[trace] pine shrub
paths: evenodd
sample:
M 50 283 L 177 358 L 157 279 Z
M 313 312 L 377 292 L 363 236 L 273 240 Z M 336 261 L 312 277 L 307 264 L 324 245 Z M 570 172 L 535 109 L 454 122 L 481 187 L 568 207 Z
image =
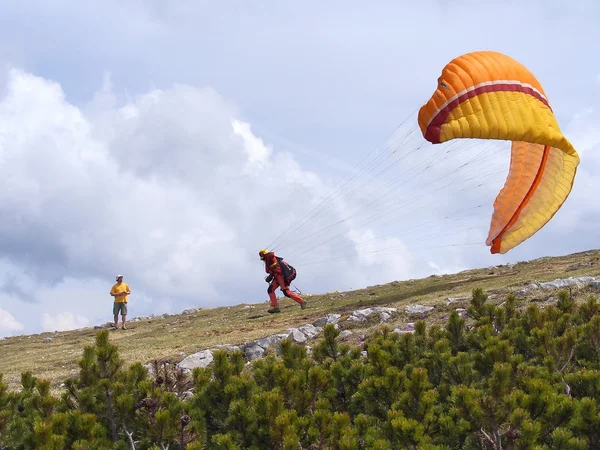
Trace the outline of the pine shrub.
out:
M 384 325 L 371 334 L 360 347 L 341 342 L 337 328 L 328 324 L 310 354 L 305 347 L 284 339 L 277 352 L 269 351 L 266 356 L 246 365 L 241 351 L 216 351 L 211 366 L 186 373 L 165 362 L 154 361 L 152 375 L 139 362 L 125 367 L 107 331 L 98 331 L 94 345 L 85 347 L 77 376 L 65 380 L 65 393 L 58 398 L 50 393 L 50 383 L 23 372 L 20 391 L 9 391 L 0 374 L 0 450 L 9 449 L 335 449 L 559 449 L 574 450 L 600 448 L 600 304 L 591 296 L 578 305 L 567 291 L 560 291 L 555 305 L 528 304 L 522 311 L 511 293 L 496 306 L 481 289 L 475 289 L 465 318 L 453 311 L 443 326 L 417 321 L 414 333 L 397 334 Z

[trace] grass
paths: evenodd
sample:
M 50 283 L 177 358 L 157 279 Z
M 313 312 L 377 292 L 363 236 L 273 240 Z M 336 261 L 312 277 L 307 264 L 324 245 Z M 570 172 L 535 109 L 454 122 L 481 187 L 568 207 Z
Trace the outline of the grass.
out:
M 303 311 L 290 299 L 281 299 L 282 314 L 271 315 L 266 312 L 267 303 L 205 309 L 193 313 L 130 323 L 129 330 L 111 330 L 111 340 L 118 345 L 120 354 L 125 363 L 139 361 L 146 363 L 156 358 L 177 361 L 192 353 L 221 344 L 238 344 L 285 331 L 289 328 L 312 322 L 328 313 L 342 313 L 341 327 L 367 332 L 372 325 L 358 325 L 343 321 L 353 310 L 375 306 L 389 306 L 398 308 L 398 312 L 388 324 L 392 327 L 401 327 L 408 322 L 414 322 L 416 318 L 407 317 L 403 312 L 406 305 L 415 304 L 435 306 L 435 310 L 428 314 L 426 320 L 431 323 L 439 322 L 457 307 L 465 307 L 466 302 L 447 305 L 447 298 L 468 297 L 474 288 L 481 287 L 498 301 L 508 292 L 518 290 L 533 282 L 549 281 L 559 278 L 589 276 L 600 277 L 600 249 L 558 257 L 546 257 L 531 261 L 497 267 L 476 269 L 453 274 L 390 283 L 347 292 L 307 296 L 309 308 Z M 78 361 L 85 345 L 93 343 L 96 331 L 93 327 L 81 330 L 10 337 L 0 341 L 0 369 L 11 390 L 20 387 L 20 373 L 27 371 L 51 381 L 55 392 L 59 389 L 60 383 L 72 373 L 78 372 Z M 530 301 L 545 301 L 552 292 L 532 292 L 517 298 L 521 307 Z M 573 291 L 577 299 L 590 294 L 589 287 Z M 52 337 L 52 343 L 42 343 L 45 337 Z

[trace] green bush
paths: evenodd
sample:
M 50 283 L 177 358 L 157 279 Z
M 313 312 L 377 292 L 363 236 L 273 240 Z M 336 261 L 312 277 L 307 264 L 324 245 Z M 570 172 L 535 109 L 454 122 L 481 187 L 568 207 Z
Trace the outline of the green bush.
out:
M 169 365 L 155 363 L 152 377 L 139 362 L 124 368 L 115 345 L 109 342 L 107 330 L 98 332 L 94 346 L 85 347 L 78 376 L 65 380 L 65 393 L 59 398 L 51 395 L 49 383 L 24 372 L 19 392 L 9 392 L 0 374 L 0 449 L 401 449 L 600 449 L 600 306 L 593 297 L 578 306 L 566 292 L 560 292 L 556 306 L 541 308 L 532 303 L 520 312 L 512 294 L 499 306 L 490 303 L 482 290 L 476 289 L 465 318 L 453 312 L 444 325 L 427 327 L 424 321 L 416 322 L 415 333 L 396 334 L 383 325 L 358 348 L 339 341 L 339 331 L 329 324 L 310 355 L 305 347 L 283 340 L 278 356 L 273 352 L 247 366 L 240 351 L 215 351 L 213 364 L 207 369 L 195 369 L 189 377 Z

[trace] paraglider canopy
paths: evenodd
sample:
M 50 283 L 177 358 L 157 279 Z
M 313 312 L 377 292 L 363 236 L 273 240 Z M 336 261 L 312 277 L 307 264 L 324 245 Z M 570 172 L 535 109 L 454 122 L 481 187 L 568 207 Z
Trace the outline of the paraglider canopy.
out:
M 497 52 L 481 51 L 464 54 L 454 59 L 444 67 L 438 81 L 438 87 L 426 104 L 419 109 L 418 122 L 423 136 L 429 141 L 436 144 L 459 138 L 495 139 L 512 141 L 510 167 L 506 182 L 496 199 L 486 244 L 491 247 L 491 253 L 505 253 L 529 238 L 543 227 L 559 210 L 571 192 L 580 159 L 576 151 L 561 131 L 542 86 L 532 73 L 516 60 Z

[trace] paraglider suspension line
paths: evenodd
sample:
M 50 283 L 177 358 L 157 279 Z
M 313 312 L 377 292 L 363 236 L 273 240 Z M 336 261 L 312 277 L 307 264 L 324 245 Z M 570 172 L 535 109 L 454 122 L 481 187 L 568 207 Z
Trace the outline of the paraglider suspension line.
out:
M 297 286 L 293 283 L 291 283 L 291 286 L 293 286 L 293 292 L 294 292 L 299 295 L 302 295 L 302 293 Z

